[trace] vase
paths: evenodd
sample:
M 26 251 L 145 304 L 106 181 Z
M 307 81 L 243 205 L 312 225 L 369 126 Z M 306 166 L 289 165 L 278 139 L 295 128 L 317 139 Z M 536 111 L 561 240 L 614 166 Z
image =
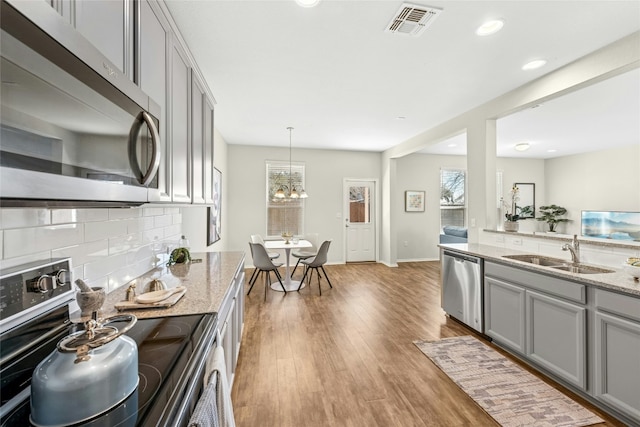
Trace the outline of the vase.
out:
M 504 221 L 504 231 L 509 232 L 517 232 L 519 229 L 519 223 L 516 221 Z

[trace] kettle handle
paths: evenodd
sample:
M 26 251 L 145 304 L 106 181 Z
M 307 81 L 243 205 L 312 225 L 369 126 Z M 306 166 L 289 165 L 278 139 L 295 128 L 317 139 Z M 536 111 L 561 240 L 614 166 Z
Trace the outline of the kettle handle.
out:
M 114 333 L 94 339 L 92 335 L 89 336 L 89 341 L 78 347 L 70 347 L 66 345 L 75 338 L 78 334 L 71 335 L 61 340 L 57 346 L 60 351 L 67 352 L 75 352 L 81 354 L 86 354 L 89 349 L 97 348 L 110 342 L 129 331 L 137 322 L 137 318 L 134 314 L 119 314 L 105 318 L 99 326 L 102 327 L 107 324 L 119 321 L 130 321 L 126 326 L 119 330 L 113 327 L 109 328 L 116 331 Z M 88 323 L 93 322 L 94 326 L 90 326 L 88 330 L 78 333 L 92 333 L 96 322 L 94 321 L 89 321 Z

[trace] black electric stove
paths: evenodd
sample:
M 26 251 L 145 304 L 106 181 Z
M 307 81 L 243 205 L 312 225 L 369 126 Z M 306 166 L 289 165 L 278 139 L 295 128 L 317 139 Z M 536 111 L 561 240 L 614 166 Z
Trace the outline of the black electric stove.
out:
M 107 426 L 172 426 L 185 425 L 202 389 L 206 357 L 215 337 L 216 314 L 199 314 L 195 315 L 141 319 L 125 334 L 134 339 L 138 347 L 138 367 L 139 383 L 137 388 L 124 402 L 112 409 L 76 426 L 98 427 Z M 1 397 L 0 414 L 1 426 L 29 426 L 31 374 L 38 363 L 54 350 L 59 340 L 83 326 L 70 323 L 67 301 L 64 297 L 59 303 L 36 315 L 31 314 L 28 319 L 2 334 L 0 338 L 0 369 Z M 3 277 L 0 292 L 4 302 L 11 291 L 15 294 L 18 287 Z M 17 311 L 11 315 L 14 319 L 21 314 Z M 109 324 L 119 328 L 125 325 L 116 323 Z

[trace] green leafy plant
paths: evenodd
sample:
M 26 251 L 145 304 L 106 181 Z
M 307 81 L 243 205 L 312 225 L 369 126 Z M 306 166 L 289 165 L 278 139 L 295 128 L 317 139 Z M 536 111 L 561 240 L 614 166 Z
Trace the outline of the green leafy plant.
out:
M 545 221 L 548 225 L 550 232 L 555 232 L 558 223 L 572 221 L 568 218 L 559 218 L 567 213 L 566 208 L 553 204 L 546 206 L 542 206 L 538 209 L 541 213 L 541 217 L 535 218 L 539 221 Z

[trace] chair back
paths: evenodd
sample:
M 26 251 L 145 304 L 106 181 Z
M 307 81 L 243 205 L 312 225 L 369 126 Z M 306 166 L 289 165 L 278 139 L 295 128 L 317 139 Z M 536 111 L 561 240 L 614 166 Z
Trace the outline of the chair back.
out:
M 264 241 L 262 237 L 261 236 L 257 234 L 253 234 L 252 236 L 251 234 L 251 243 L 259 243 L 263 245 L 264 245 Z
M 309 263 L 309 267 L 318 267 L 324 265 L 327 261 L 327 254 L 332 240 L 327 240 L 322 243 L 319 249 L 317 254 L 313 260 Z
M 267 253 L 266 249 L 263 244 L 249 242 L 250 247 L 252 255 L 254 267 L 256 267 L 262 270 L 275 270 L 276 267 L 271 260 Z
M 317 251 L 318 250 L 319 242 L 318 244 L 319 234 L 317 233 L 309 233 L 304 235 L 304 239 L 308 241 L 312 244 L 312 248 L 303 248 L 304 251 L 313 252 Z

